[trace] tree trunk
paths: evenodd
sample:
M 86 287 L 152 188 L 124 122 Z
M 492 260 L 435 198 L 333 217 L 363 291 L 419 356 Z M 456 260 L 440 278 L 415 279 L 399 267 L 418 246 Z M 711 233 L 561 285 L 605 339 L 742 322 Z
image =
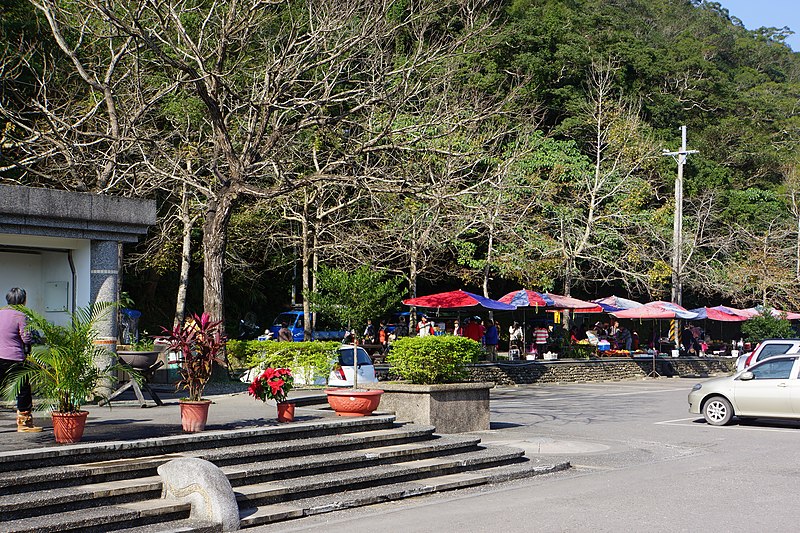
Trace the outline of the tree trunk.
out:
M 309 247 L 309 236 L 308 213 L 307 208 L 308 204 L 306 200 L 303 212 L 303 218 L 301 222 L 301 230 L 302 234 L 301 239 L 302 244 L 301 251 L 302 273 L 302 285 L 304 324 L 304 340 L 308 341 L 312 340 L 313 319 L 311 314 L 310 303 L 307 297 L 310 291 L 310 271 L 311 255 Z
M 409 290 L 411 294 L 411 298 L 417 298 L 417 277 L 418 273 L 417 269 L 416 242 L 412 240 L 412 247 L 409 264 Z M 414 330 L 412 325 L 416 325 L 416 307 L 411 307 L 410 310 L 408 327 L 409 329 L 409 336 L 413 336 L 413 332 Z
M 311 252 L 312 261 L 311 262 L 312 267 L 311 270 L 311 278 L 310 283 L 312 293 L 317 290 L 317 275 L 319 264 L 318 248 L 319 244 L 317 226 L 315 225 L 313 229 L 313 242 Z M 316 331 L 317 325 L 317 316 L 314 312 L 311 317 L 312 323 L 311 325 L 312 331 Z
M 181 208 L 181 218 L 183 226 L 182 231 L 182 246 L 180 276 L 177 294 L 174 322 L 175 327 L 179 326 L 184 322 L 186 310 L 186 299 L 188 287 L 190 265 L 191 263 L 191 233 L 193 225 L 193 221 L 188 209 L 188 196 L 186 192 L 186 188 L 184 185 Z
M 204 293 L 203 297 L 204 311 L 216 320 L 223 320 L 222 326 L 224 331 L 224 295 L 223 278 L 227 240 L 227 231 L 235 195 L 230 189 L 224 189 L 218 193 L 216 198 L 209 201 L 207 206 L 203 232 L 204 270 Z

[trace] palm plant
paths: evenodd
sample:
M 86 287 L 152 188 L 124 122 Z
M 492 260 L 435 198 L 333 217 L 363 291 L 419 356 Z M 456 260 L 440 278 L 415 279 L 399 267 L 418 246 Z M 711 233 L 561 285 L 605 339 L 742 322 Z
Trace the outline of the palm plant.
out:
M 97 366 L 97 361 L 107 354 L 106 348 L 93 344 L 97 337 L 94 325 L 116 304 L 108 302 L 99 302 L 77 310 L 69 315 L 69 327 L 51 323 L 43 316 L 25 306 L 14 306 L 28 317 L 28 328 L 42 333 L 45 344 L 35 346 L 23 366 L 11 375 L 3 393 L 8 400 L 16 397 L 25 379 L 29 381 L 33 394 L 41 399 L 38 409 L 55 411 L 63 413 L 77 413 L 89 399 L 103 399 L 96 389 L 103 380 L 115 380 L 113 373 L 120 367 L 116 364 L 104 367 Z

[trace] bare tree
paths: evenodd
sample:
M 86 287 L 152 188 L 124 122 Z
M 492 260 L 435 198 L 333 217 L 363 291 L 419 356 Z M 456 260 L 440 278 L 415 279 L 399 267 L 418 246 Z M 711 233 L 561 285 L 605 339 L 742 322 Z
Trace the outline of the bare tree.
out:
M 634 285 L 646 283 L 647 273 L 631 266 L 624 256 L 631 243 L 631 229 L 641 222 L 640 214 L 644 207 L 640 199 L 650 195 L 652 189 L 647 180 L 649 162 L 655 160 L 655 146 L 640 116 L 638 106 L 625 101 L 616 91 L 613 80 L 619 67 L 612 61 L 593 63 L 589 77 L 586 106 L 584 110 L 585 130 L 591 139 L 587 150 L 591 158 L 585 166 L 574 156 L 567 170 L 568 176 L 553 176 L 542 189 L 541 208 L 546 216 L 541 219 L 543 231 L 552 236 L 552 241 L 542 243 L 541 253 L 544 258 L 558 258 L 565 295 L 570 295 L 574 284 L 587 281 L 609 282 L 615 280 Z
M 67 4 L 33 0 L 50 23 L 51 33 L 72 63 L 74 72 L 97 96 L 88 102 L 51 102 L 43 92 L 43 120 L 34 122 L 19 116 L 15 123 L 29 135 L 21 141 L 33 154 L 26 168 L 32 173 L 41 171 L 34 166 L 57 151 L 75 177 L 76 187 L 104 190 L 137 184 L 140 180 L 171 174 L 170 169 L 151 164 L 145 176 L 135 174 L 144 159 L 154 163 L 153 151 L 168 153 L 160 120 L 171 105 L 196 106 L 205 134 L 195 136 L 196 165 L 184 182 L 203 198 L 204 304 L 215 318 L 223 315 L 223 285 L 229 221 L 235 205 L 243 195 L 273 200 L 312 183 L 350 182 L 392 175 L 380 153 L 418 150 L 434 129 L 439 137 L 482 119 L 480 109 L 467 116 L 429 96 L 448 87 L 448 65 L 464 54 L 471 39 L 492 27 L 485 0 L 436 2 L 425 0 L 400 6 L 387 0 L 346 2 L 232 1 L 200 4 L 188 0 L 131 2 L 81 0 Z M 74 161 L 76 153 L 85 154 L 86 164 L 99 169 L 92 185 L 80 181 L 84 173 Z M 324 157 L 312 163 L 308 155 L 316 143 L 324 146 Z M 86 43 L 104 43 L 103 52 L 82 53 Z M 78 33 L 77 39 L 65 39 L 62 26 Z M 402 114 L 415 120 L 397 121 Z M 52 80 L 40 79 L 42 89 Z M 178 158 L 163 157 L 160 164 Z

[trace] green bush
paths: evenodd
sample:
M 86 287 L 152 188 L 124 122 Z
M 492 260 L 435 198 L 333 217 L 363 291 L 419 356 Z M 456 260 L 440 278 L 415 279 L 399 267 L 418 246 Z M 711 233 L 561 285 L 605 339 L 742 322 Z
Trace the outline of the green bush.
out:
M 779 317 L 773 317 L 771 308 L 765 308 L 761 313 L 742 323 L 741 331 L 746 340 L 750 342 L 760 342 L 765 339 L 772 338 L 792 338 L 796 336 L 791 324 L 786 318 L 785 314 Z
M 271 340 L 263 341 L 250 341 L 232 340 L 227 343 L 229 364 L 241 368 L 250 368 L 260 366 L 278 368 L 285 367 L 290 368 L 294 371 L 300 368 L 312 369 L 316 374 L 327 376 L 330 372 L 335 353 L 341 343 L 332 341 L 288 342 L 279 342 Z M 233 360 L 239 364 L 234 365 Z
M 393 343 L 387 359 L 391 367 L 392 373 L 413 383 L 424 384 L 446 383 L 460 381 L 466 376 L 465 366 L 469 363 L 477 361 L 484 352 L 479 343 L 463 337 L 444 335 L 445 336 L 415 337 L 408 337 L 399 339 Z

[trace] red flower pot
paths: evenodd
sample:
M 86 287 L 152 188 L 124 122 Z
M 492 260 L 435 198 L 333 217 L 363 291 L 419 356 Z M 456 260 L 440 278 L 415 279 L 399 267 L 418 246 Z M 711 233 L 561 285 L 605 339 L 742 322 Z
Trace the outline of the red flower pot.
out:
M 55 411 L 51 413 L 55 439 L 57 443 L 75 443 L 80 441 L 84 432 L 88 411 L 81 411 L 74 413 L 64 413 Z
M 344 416 L 353 417 L 369 415 L 378 407 L 383 390 L 363 390 L 341 389 L 326 389 L 328 403 L 338 416 Z
M 277 414 L 278 422 L 291 422 L 294 420 L 295 404 L 290 402 L 281 402 L 277 404 Z
M 180 407 L 182 426 L 184 432 L 199 432 L 204 430 L 207 422 L 209 407 L 212 401 L 208 400 L 195 401 L 181 400 Z

